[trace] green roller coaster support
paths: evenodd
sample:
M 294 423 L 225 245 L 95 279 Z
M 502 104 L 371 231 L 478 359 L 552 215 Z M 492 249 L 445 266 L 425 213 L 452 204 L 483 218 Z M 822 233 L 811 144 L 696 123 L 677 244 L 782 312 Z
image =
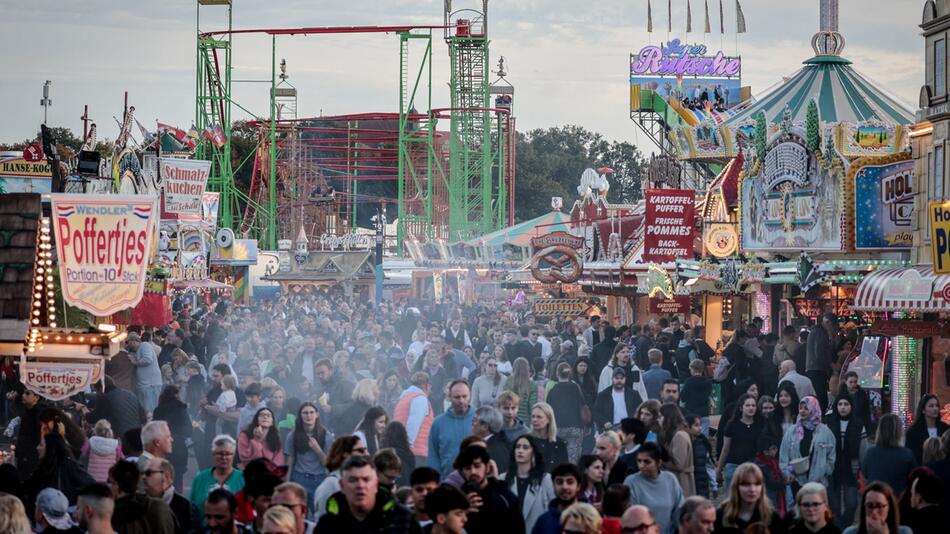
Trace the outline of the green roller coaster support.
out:
M 435 148 L 435 138 L 436 120 L 431 115 L 423 120 L 410 120 L 410 115 L 416 111 L 417 98 L 425 98 L 423 109 L 431 110 L 432 96 L 432 36 L 431 31 L 423 33 L 400 32 L 399 128 L 398 149 L 398 212 L 397 241 L 400 251 L 406 238 L 431 239 L 438 233 L 435 227 L 436 222 L 433 218 L 433 199 L 434 181 L 443 178 Z M 416 71 L 410 63 L 409 53 L 411 44 L 418 40 L 425 48 Z M 412 156 L 425 153 L 425 166 L 418 165 Z M 414 81 L 408 77 L 414 72 Z

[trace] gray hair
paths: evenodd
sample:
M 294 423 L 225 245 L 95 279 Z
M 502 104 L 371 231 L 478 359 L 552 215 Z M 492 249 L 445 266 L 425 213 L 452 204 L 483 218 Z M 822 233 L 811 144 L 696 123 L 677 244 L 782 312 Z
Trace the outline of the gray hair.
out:
M 212 444 L 212 452 L 218 449 L 227 448 L 233 452 L 237 449 L 237 444 L 235 440 L 230 435 L 224 434 L 219 434 L 213 439 Z
M 475 415 L 481 423 L 488 427 L 489 431 L 494 434 L 500 431 L 503 426 L 503 417 L 500 411 L 494 407 L 490 406 L 482 406 L 476 410 Z
M 154 420 L 145 424 L 140 433 L 141 440 L 144 448 L 147 448 L 155 440 L 160 438 L 163 433 L 170 432 L 167 422 L 163 420 Z
M 678 524 L 683 524 L 684 521 L 695 516 L 700 511 L 706 508 L 715 508 L 715 505 L 711 501 L 704 497 L 698 495 L 694 495 L 684 500 L 679 511 L 678 518 Z

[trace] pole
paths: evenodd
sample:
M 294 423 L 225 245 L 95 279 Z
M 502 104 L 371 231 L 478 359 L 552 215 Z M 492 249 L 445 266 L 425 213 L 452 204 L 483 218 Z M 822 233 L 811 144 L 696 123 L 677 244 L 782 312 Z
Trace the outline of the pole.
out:
M 276 194 L 277 154 L 276 131 L 276 103 L 275 99 L 276 81 L 276 36 L 272 36 L 272 62 L 270 104 L 270 165 L 268 195 L 268 217 L 266 225 L 265 250 L 274 250 L 276 246 L 276 217 L 277 213 Z
M 381 202 L 377 207 L 376 228 L 375 253 L 375 302 L 377 306 L 382 303 L 383 297 L 383 248 L 385 232 L 385 203 Z

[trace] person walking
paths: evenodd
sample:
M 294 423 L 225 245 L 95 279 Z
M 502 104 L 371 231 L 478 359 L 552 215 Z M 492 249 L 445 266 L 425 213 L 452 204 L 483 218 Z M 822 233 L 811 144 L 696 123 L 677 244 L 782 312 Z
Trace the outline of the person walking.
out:
M 831 477 L 834 470 L 836 454 L 836 441 L 834 433 L 821 420 L 822 412 L 817 398 L 808 396 L 801 400 L 796 424 L 784 433 L 780 450 L 779 464 L 789 483 L 798 488 L 808 482 L 816 482 L 826 487 L 830 485 Z
M 662 452 L 660 446 L 650 441 L 640 446 L 636 453 L 639 471 L 627 477 L 623 483 L 630 489 L 630 504 L 645 506 L 651 510 L 659 527 L 659 532 L 668 532 L 671 527 L 676 524 L 676 513 L 683 500 L 683 492 L 678 480 L 671 472 L 661 470 L 661 460 Z
M 806 376 L 810 379 L 822 412 L 827 408 L 829 381 L 835 356 L 833 348 L 833 340 L 837 338 L 838 322 L 836 315 L 832 313 L 827 313 L 821 317 L 821 322 L 810 331 L 806 346 Z
M 902 422 L 896 414 L 889 413 L 883 415 L 878 424 L 874 446 L 870 447 L 865 455 L 861 470 L 867 482 L 883 481 L 898 494 L 904 491 L 908 474 L 918 465 L 912 452 L 904 446 L 904 436 Z
M 545 471 L 545 462 L 533 437 L 526 435 L 518 438 L 513 445 L 508 462 L 509 468 L 507 473 L 502 474 L 499 478 L 505 481 L 510 491 L 518 497 L 527 533 L 531 531 L 539 517 L 547 510 L 550 502 L 554 497 L 554 490 L 551 475 Z
M 926 394 L 919 400 L 912 424 L 907 430 L 906 437 L 906 447 L 912 451 L 918 465 L 923 465 L 923 442 L 930 437 L 941 437 L 950 427 L 941 420 L 939 398 L 932 394 Z
M 464 438 L 470 434 L 475 411 L 470 404 L 470 390 L 468 385 L 463 379 L 457 379 L 450 384 L 449 391 L 451 406 L 449 410 L 435 418 L 432 424 L 429 436 L 428 453 L 428 465 L 438 470 L 443 477 L 452 472 L 453 459 L 458 452 L 459 446 Z
M 307 492 L 307 503 L 313 502 L 315 491 L 327 476 L 328 471 L 324 463 L 326 459 L 326 453 L 333 441 L 333 435 L 325 429 L 321 422 L 319 410 L 313 402 L 304 402 L 298 410 L 296 416 L 294 429 L 287 433 L 284 440 L 283 451 L 288 463 L 288 471 L 290 475 L 290 481 L 301 485 Z
M 694 477 L 694 469 L 692 443 L 686 422 L 679 408 L 671 404 L 665 404 L 660 409 L 660 416 L 661 432 L 659 438 L 660 444 L 667 453 L 668 460 L 663 463 L 663 468 L 675 475 L 680 484 L 684 498 L 696 495 L 696 485 Z
M 836 443 L 836 458 L 829 488 L 829 505 L 838 525 L 844 527 L 855 515 L 858 497 L 858 480 L 861 464 L 866 454 L 868 445 L 864 422 L 854 411 L 854 404 L 851 396 L 846 390 L 842 390 L 835 400 L 832 413 L 827 417 L 827 426 L 835 433 Z
M 129 332 L 126 342 L 126 349 L 129 359 L 136 367 L 136 394 L 145 412 L 151 413 L 157 405 L 163 384 L 163 379 L 157 356 L 151 343 L 143 342 L 138 333 Z
M 586 403 L 584 396 L 579 386 L 571 380 L 571 365 L 565 362 L 560 362 L 556 370 L 558 382 L 552 387 L 547 396 L 547 401 L 559 418 L 558 425 L 558 437 L 562 438 L 567 443 L 569 463 L 576 463 L 581 454 L 582 442 L 584 437 L 585 413 L 588 417 L 592 414 L 590 408 Z
M 548 472 L 557 465 L 568 462 L 567 444 L 563 439 L 558 437 L 557 423 L 555 419 L 555 414 L 551 406 L 543 401 L 534 405 L 531 410 L 531 435 L 535 438 L 537 446 L 540 451 L 545 463 L 544 471 Z

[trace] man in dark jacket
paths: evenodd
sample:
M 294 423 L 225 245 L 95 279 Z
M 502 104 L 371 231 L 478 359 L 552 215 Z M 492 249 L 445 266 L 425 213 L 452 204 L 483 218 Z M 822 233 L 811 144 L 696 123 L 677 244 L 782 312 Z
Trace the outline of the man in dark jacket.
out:
M 591 357 L 591 371 L 595 377 L 599 376 L 603 369 L 609 363 L 614 350 L 617 344 L 617 330 L 611 325 L 607 325 L 604 329 L 604 335 L 603 340 L 592 348 Z
M 105 374 L 113 379 L 117 388 L 118 387 L 134 393 L 136 381 L 136 368 L 130 359 L 126 350 L 122 350 L 107 361 L 105 367 Z
M 504 473 L 508 471 L 511 448 L 512 444 L 501 431 L 503 426 L 503 418 L 501 412 L 490 406 L 482 406 L 476 411 L 472 421 L 472 434 L 485 440 L 491 459 L 495 461 L 499 473 Z
M 475 512 L 468 513 L 467 531 L 474 533 L 490 533 L 525 534 L 526 530 L 519 500 L 508 488 L 505 483 L 487 475 L 490 459 L 486 448 L 476 445 L 470 445 L 461 451 L 455 460 L 454 467 L 459 470 L 465 480 L 462 490 L 467 496 Z
M 350 534 L 375 533 L 397 534 L 422 533 L 418 523 L 414 520 L 410 511 L 397 503 L 389 492 L 379 487 L 376 471 L 368 458 L 361 456 L 351 456 L 342 467 L 341 491 L 331 496 L 326 505 L 326 512 L 322 517 L 314 530 L 314 534 L 329 534 L 346 533 Z
M 806 346 L 806 375 L 811 381 L 822 410 L 828 408 L 828 400 L 827 395 L 829 386 L 828 382 L 832 368 L 832 363 L 835 358 L 833 342 L 837 334 L 838 324 L 837 317 L 832 313 L 827 313 L 821 318 L 821 323 L 813 328 L 809 335 Z
M 39 463 L 38 447 L 40 439 L 40 426 L 39 415 L 44 406 L 40 404 L 40 398 L 34 391 L 24 388 L 20 394 L 20 401 L 22 409 L 20 416 L 20 422 L 16 442 L 16 450 L 21 452 L 16 453 L 16 465 L 21 480 L 28 480 Z
M 119 461 L 111 469 L 109 475 L 110 483 L 114 481 L 115 501 L 115 507 L 112 519 L 113 528 L 120 534 L 159 533 L 164 534 L 174 534 L 176 530 L 176 523 L 175 516 L 170 507 L 161 500 L 149 497 L 145 493 L 136 494 L 140 478 L 139 470 L 133 462 Z M 210 501 L 215 492 L 208 496 Z
M 105 392 L 97 394 L 95 404 L 91 412 L 87 413 L 85 417 L 86 421 L 94 425 L 99 419 L 105 419 L 111 423 L 115 436 L 121 436 L 130 429 L 142 427 L 147 420 L 145 411 L 135 394 L 127 390 L 117 387 L 111 377 L 105 376 Z M 100 386 L 98 382 L 93 386 L 97 391 Z
M 848 371 L 843 378 L 844 384 L 853 401 L 853 406 L 852 413 L 863 421 L 865 425 L 865 430 L 868 436 L 875 436 L 876 424 L 871 421 L 871 402 L 868 392 L 860 386 L 858 374 L 853 371 Z
M 597 429 L 603 429 L 606 423 L 611 423 L 615 428 L 623 418 L 635 416 L 636 409 L 643 401 L 639 393 L 633 389 L 625 387 L 627 378 L 626 371 L 618 366 L 613 372 L 612 387 L 597 394 L 593 410 L 593 419 Z M 615 399 L 619 399 L 623 395 L 623 409 L 615 407 Z
M 580 482 L 582 478 L 579 468 L 573 464 L 561 464 L 552 469 L 551 476 L 554 484 L 555 498 L 550 502 L 548 511 L 538 517 L 531 534 L 561 534 L 562 530 L 560 516 L 565 509 L 576 502 L 580 491 Z
M 168 460 L 161 458 L 154 458 L 149 463 L 146 470 L 142 471 L 143 488 L 148 496 L 161 500 L 171 508 L 176 520 L 176 534 L 189 534 L 202 523 L 197 508 L 193 505 L 183 496 L 175 491 L 174 483 L 175 475 L 174 468 Z
M 334 370 L 332 362 L 328 359 L 319 359 L 315 365 L 315 373 L 317 377 L 318 391 L 323 391 L 318 399 L 321 413 L 330 421 L 330 427 L 336 435 L 340 435 L 352 432 L 353 428 L 346 428 L 344 419 L 349 407 L 353 402 L 352 394 L 355 384 L 344 379 L 339 373 Z

